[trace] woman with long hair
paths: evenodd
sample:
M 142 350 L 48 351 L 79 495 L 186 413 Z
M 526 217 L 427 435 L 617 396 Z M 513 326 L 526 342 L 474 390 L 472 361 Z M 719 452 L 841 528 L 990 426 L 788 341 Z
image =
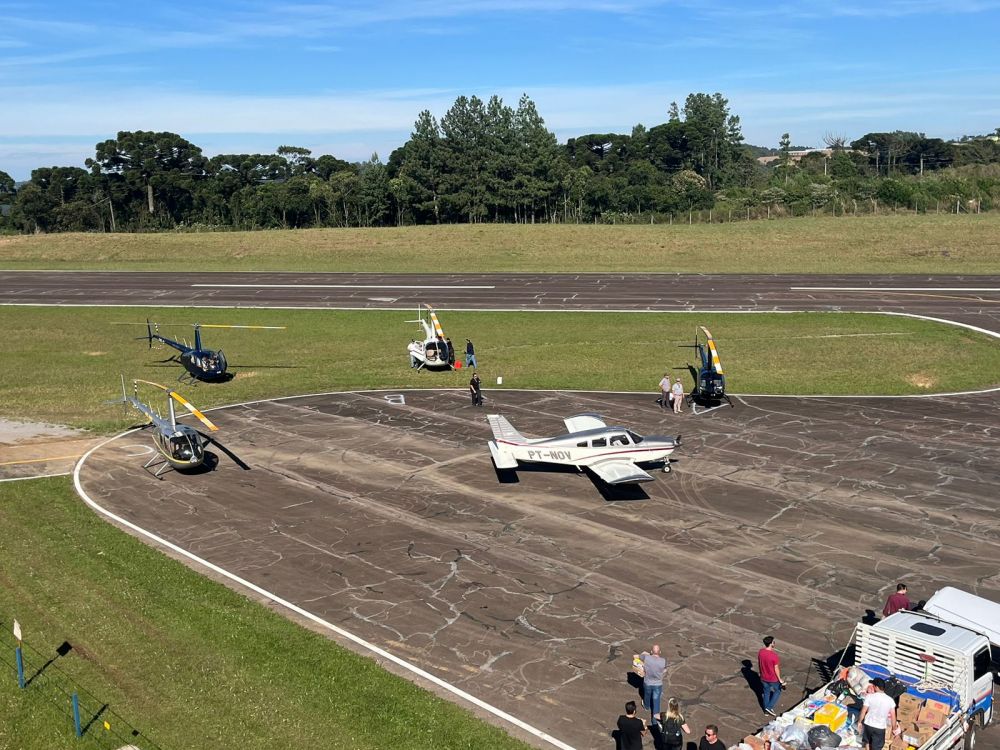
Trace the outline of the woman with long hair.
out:
M 691 732 L 680 711 L 677 699 L 672 697 L 667 704 L 667 711 L 661 714 L 661 724 L 664 750 L 682 750 L 684 743 L 684 736 Z

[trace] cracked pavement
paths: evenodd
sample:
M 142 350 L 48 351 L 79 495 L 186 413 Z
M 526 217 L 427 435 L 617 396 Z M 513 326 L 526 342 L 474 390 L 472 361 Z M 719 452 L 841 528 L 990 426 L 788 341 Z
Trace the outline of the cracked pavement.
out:
M 762 714 L 741 672 L 743 659 L 754 659 L 763 634 L 774 634 L 790 686 L 781 704 L 789 706 L 804 687 L 822 684 L 815 663 L 842 649 L 868 608 L 880 612 L 886 596 L 904 578 L 917 599 L 952 584 L 1000 601 L 1000 526 L 996 488 L 1000 482 L 1000 393 L 937 398 L 813 399 L 742 397 L 734 408 L 677 417 L 656 408 L 653 395 L 487 390 L 487 408 L 472 408 L 464 391 L 407 391 L 404 404 L 391 403 L 394 392 L 344 393 L 256 403 L 212 411 L 220 441 L 252 468 L 245 472 L 221 452 L 215 471 L 156 479 L 142 469 L 142 434 L 116 439 L 94 453 L 80 469 L 84 490 L 104 508 L 388 650 L 576 747 L 611 747 L 609 733 L 624 702 L 638 695 L 627 680 L 632 654 L 659 642 L 670 664 L 664 697 L 678 696 L 695 733 L 707 722 L 718 723 L 728 744 L 762 724 Z M 644 434 L 684 434 L 673 473 L 609 499 L 586 475 L 564 470 L 519 470 L 517 483 L 501 483 L 489 459 L 487 413 L 502 413 L 528 437 L 563 432 L 562 417 L 591 410 Z

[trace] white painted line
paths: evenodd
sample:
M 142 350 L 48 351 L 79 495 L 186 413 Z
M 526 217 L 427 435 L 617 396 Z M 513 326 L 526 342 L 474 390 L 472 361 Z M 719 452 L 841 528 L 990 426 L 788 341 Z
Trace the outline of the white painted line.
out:
M 168 541 L 109 511 L 96 503 L 83 489 L 80 479 L 80 471 L 87 458 L 97 449 L 116 439 L 137 431 L 130 430 L 114 436 L 92 448 L 80 458 L 73 472 L 74 485 L 81 498 L 97 512 L 216 573 L 223 576 L 352 642 L 375 655 L 387 660 L 427 681 L 562 750 L 576 750 L 573 747 L 555 738 L 543 731 L 480 699 L 378 646 L 369 642 L 338 626 L 328 622 L 304 609 Z
M 419 290 L 432 289 L 455 290 L 476 290 L 495 289 L 495 285 L 386 285 L 364 284 L 271 284 L 264 283 L 260 284 L 191 284 L 190 287 L 207 288 L 301 288 L 359 289 L 414 289 Z
M 994 288 L 948 287 L 832 287 L 828 287 L 817 286 L 813 287 L 789 287 L 794 291 L 863 291 L 867 292 L 890 291 L 927 291 L 950 292 L 1000 292 L 1000 287 Z
M 29 476 L 8 478 L 0 479 L 0 482 L 8 482 L 55 477 L 68 476 L 72 474 L 72 472 L 62 472 L 64 473 L 49 474 Z

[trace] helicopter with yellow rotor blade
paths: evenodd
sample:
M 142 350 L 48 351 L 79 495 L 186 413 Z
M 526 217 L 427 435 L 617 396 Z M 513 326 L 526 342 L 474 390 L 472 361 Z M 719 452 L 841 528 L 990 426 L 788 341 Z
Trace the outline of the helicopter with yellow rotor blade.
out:
M 229 364 L 223 351 L 206 348 L 202 343 L 201 330 L 206 328 L 219 329 L 272 330 L 284 330 L 285 326 L 239 325 L 219 324 L 194 324 L 194 341 L 191 347 L 185 342 L 169 338 L 159 333 L 160 324 L 146 320 L 147 335 L 138 338 L 148 341 L 151 349 L 154 342 L 165 344 L 179 351 L 180 355 L 175 355 L 166 361 L 177 361 L 187 370 L 177 380 L 188 379 L 190 383 L 195 384 L 199 381 L 208 382 L 224 382 L 232 379 L 233 375 L 228 370 Z
M 207 443 L 216 441 L 206 437 L 189 425 L 177 422 L 175 403 L 179 404 L 196 417 L 211 432 L 216 432 L 219 428 L 184 397 L 167 387 L 150 381 L 133 380 L 133 395 L 129 396 L 126 391 L 124 377 L 122 377 L 122 402 L 130 405 L 150 420 L 153 441 L 158 451 L 142 468 L 149 469 L 159 464 L 154 476 L 159 477 L 163 470 L 169 467 L 179 470 L 189 470 L 199 468 L 205 461 L 206 456 L 205 447 Z M 163 417 L 148 404 L 140 400 L 138 393 L 139 383 L 163 390 L 167 396 L 168 417 Z

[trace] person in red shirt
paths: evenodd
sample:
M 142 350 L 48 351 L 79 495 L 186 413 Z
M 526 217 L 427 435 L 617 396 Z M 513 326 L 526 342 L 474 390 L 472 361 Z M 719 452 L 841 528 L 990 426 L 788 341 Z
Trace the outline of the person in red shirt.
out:
M 780 697 L 781 691 L 785 684 L 781 677 L 780 666 L 780 658 L 774 648 L 774 636 L 768 636 L 763 639 L 764 647 L 758 651 L 758 667 L 763 689 L 762 693 L 763 709 L 768 715 L 776 716 L 774 708 Z
M 889 596 L 883 610 L 883 615 L 887 617 L 899 611 L 911 609 L 912 605 L 907 595 L 907 586 L 903 583 L 898 583 L 896 589 L 896 593 Z

